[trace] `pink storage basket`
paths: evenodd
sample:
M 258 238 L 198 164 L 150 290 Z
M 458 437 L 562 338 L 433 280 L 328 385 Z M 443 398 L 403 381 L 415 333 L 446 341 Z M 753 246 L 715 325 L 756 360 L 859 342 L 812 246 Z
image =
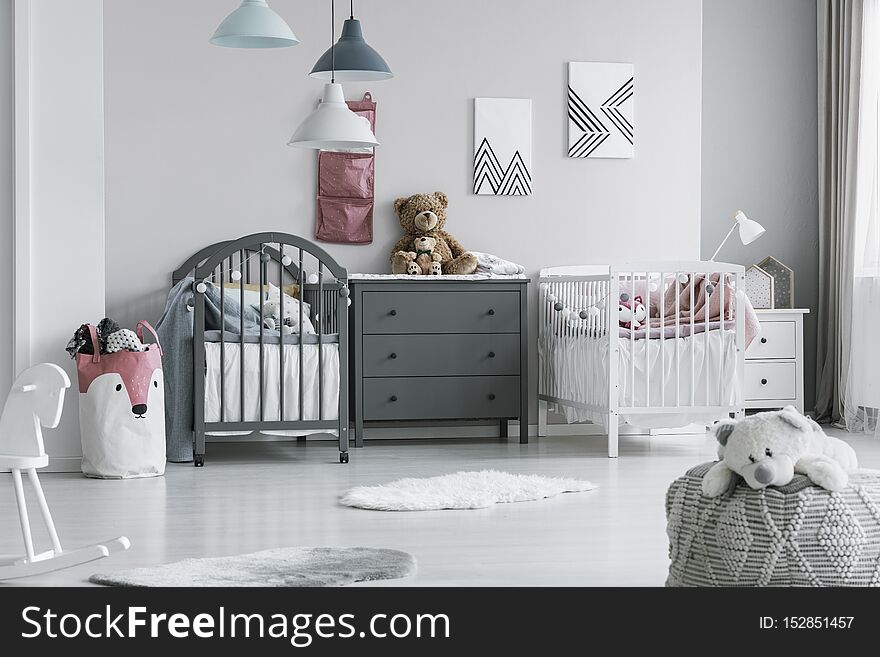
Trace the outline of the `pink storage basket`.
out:
M 375 160 L 373 148 L 361 152 L 320 151 L 318 155 L 318 191 L 316 207 L 316 239 L 327 242 L 355 244 L 370 244 L 373 239 L 373 223 Z M 362 101 L 347 101 L 349 108 L 370 121 L 371 127 L 375 133 L 376 103 L 372 101 L 371 95 L 367 91 Z
M 80 391 L 79 409 L 83 456 L 82 470 L 88 477 L 107 478 L 134 478 L 164 475 L 166 458 L 164 396 L 164 383 L 162 365 L 162 350 L 156 332 L 148 322 L 142 321 L 137 324 L 137 338 L 143 342 L 143 328 L 147 329 L 157 341 L 142 352 L 121 351 L 102 355 L 95 326 L 88 325 L 95 354 L 76 354 L 76 364 Z

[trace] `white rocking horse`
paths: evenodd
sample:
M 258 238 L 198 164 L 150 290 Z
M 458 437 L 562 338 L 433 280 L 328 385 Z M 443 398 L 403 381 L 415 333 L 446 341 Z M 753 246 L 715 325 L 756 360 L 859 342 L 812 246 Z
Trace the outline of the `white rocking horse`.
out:
M 122 536 L 107 542 L 72 550 L 63 549 L 53 522 L 36 470 L 48 465 L 48 457 L 45 452 L 41 427 L 56 428 L 60 422 L 65 391 L 71 385 L 67 374 L 57 365 L 46 363 L 29 368 L 16 379 L 0 418 L 0 470 L 11 470 L 26 555 L 12 557 L 0 555 L 0 581 L 49 572 L 96 560 L 130 548 L 130 541 Z M 21 471 L 26 471 L 34 491 L 54 549 L 35 554 L 22 481 Z

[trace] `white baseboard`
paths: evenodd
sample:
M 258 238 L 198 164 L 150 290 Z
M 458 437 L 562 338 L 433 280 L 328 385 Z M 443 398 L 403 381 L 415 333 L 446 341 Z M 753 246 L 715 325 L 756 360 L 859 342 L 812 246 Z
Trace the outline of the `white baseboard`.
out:
M 482 438 L 499 438 L 499 426 L 492 424 L 485 425 L 421 426 L 399 427 L 369 427 L 365 429 L 365 440 L 375 440 Z M 587 423 L 581 424 L 548 424 L 546 437 L 582 436 L 587 437 L 602 436 L 606 435 L 599 425 Z M 646 430 L 629 426 L 621 426 L 619 435 L 667 435 L 698 434 L 705 432 L 705 427 L 697 425 L 691 425 L 683 428 Z M 40 471 L 48 473 L 81 473 L 81 457 L 50 457 L 49 465 Z M 275 442 L 296 440 L 292 437 L 259 434 L 251 436 L 208 436 L 208 443 L 236 442 Z M 337 437 L 327 434 L 308 435 L 308 441 L 335 441 Z M 512 421 L 509 428 L 510 438 L 519 438 L 519 424 Z M 529 437 L 537 437 L 537 425 L 529 425 Z M 9 470 L 0 470 L 5 475 Z

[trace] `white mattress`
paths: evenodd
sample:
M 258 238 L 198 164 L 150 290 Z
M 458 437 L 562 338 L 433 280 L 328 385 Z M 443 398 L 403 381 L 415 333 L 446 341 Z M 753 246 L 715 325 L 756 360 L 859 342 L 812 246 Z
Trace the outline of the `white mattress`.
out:
M 735 331 L 713 331 L 691 337 L 679 338 L 679 367 L 677 375 L 675 352 L 677 339 L 620 341 L 619 364 L 620 406 L 655 406 L 672 407 L 691 404 L 691 355 L 694 359 L 694 405 L 725 406 L 734 404 L 739 395 L 738 380 L 735 376 L 736 350 Z M 607 407 L 608 383 L 608 342 L 605 338 L 598 339 L 581 336 L 544 336 L 540 343 L 541 368 L 546 380 L 541 389 L 553 396 L 584 404 Z M 622 407 L 620 422 L 644 428 L 685 426 L 690 423 L 717 419 L 714 414 L 697 412 L 679 413 L 635 414 L 627 415 Z M 568 422 L 590 421 L 607 426 L 608 418 L 606 413 L 560 405 L 557 410 L 565 415 Z M 704 375 L 708 371 L 709 389 L 707 394 Z M 724 361 L 723 378 L 721 372 L 722 357 Z M 650 367 L 650 377 L 646 376 Z
M 323 417 L 319 418 L 319 393 L 318 389 L 319 349 L 317 344 L 303 344 L 303 418 L 299 413 L 299 375 L 300 345 L 284 344 L 284 420 L 334 420 L 338 418 L 339 382 L 339 358 L 338 343 L 323 344 L 323 397 L 321 401 Z M 240 417 L 240 345 L 232 342 L 214 343 L 205 343 L 206 353 L 206 385 L 205 422 L 220 422 L 220 349 L 225 348 L 224 412 L 226 421 L 238 421 Z M 264 389 L 264 416 L 266 420 L 279 420 L 280 402 L 279 369 L 279 344 L 265 344 L 264 349 L 264 370 L 266 383 Z M 245 379 L 245 421 L 258 421 L 260 417 L 259 396 L 258 392 L 260 383 L 259 356 L 260 344 L 246 343 L 244 347 Z M 262 431 L 270 434 L 295 436 L 313 434 L 314 430 L 289 430 L 283 431 Z M 215 432 L 210 435 L 233 435 L 246 432 Z

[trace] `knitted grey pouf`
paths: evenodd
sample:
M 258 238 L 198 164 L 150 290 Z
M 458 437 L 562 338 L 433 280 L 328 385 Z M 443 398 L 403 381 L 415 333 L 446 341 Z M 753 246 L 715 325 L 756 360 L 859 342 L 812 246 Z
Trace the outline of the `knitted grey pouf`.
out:
M 718 498 L 705 498 L 701 491 L 702 478 L 713 464 L 707 463 L 693 468 L 671 485 L 666 495 L 667 531 L 670 542 L 670 568 L 666 586 L 880 586 L 880 471 L 863 470 L 851 473 L 849 486 L 841 492 L 831 492 L 814 485 L 804 476 L 796 475 L 792 482 L 783 487 L 753 490 L 742 482 L 730 493 Z

